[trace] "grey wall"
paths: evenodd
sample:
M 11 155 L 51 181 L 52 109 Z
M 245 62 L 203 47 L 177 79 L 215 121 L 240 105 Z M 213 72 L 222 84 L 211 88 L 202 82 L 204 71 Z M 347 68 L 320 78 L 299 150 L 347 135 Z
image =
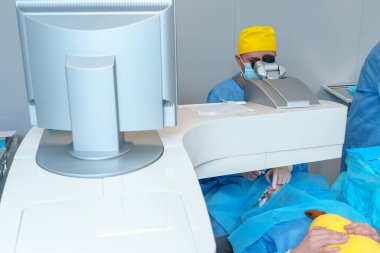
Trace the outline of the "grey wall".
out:
M 380 40 L 379 23 L 380 25 L 380 16 L 378 12 L 380 8 L 380 1 L 376 0 L 363 0 L 363 12 L 361 16 L 362 20 L 361 19 L 362 26 L 361 24 L 360 43 L 360 47 L 358 51 L 357 72 L 357 77 L 359 77 L 360 70 L 368 53 Z
M 176 0 L 177 29 L 177 40 L 179 100 L 181 104 L 200 103 L 205 102 L 208 90 L 215 84 L 229 76 L 233 72 L 234 64 L 233 60 L 234 44 L 234 31 L 235 27 L 234 12 L 235 5 L 234 1 L 228 0 Z
M 28 110 L 26 101 L 26 94 L 22 64 L 20 47 L 14 2 L 10 0 L 0 1 L 0 83 L 0 130 L 15 130 L 23 136 L 30 127 Z
M 320 98 L 334 99 L 322 90 L 322 84 L 330 82 L 343 82 L 356 81 L 362 64 L 369 51 L 380 38 L 376 25 L 380 23 L 380 18 L 376 12 L 380 7 L 380 1 L 376 0 L 292 0 L 278 1 L 240 0 L 176 0 L 177 16 L 178 73 L 179 81 L 179 102 L 183 104 L 204 102 L 208 92 L 215 84 L 235 74 L 238 70 L 233 57 L 236 50 L 236 40 L 240 29 L 253 25 L 271 25 L 276 28 L 278 44 L 278 60 L 288 68 L 288 73 L 307 83 Z M 29 121 L 17 26 L 13 0 L 0 1 L 0 78 L 0 130 L 15 129 L 22 135 L 30 128 Z

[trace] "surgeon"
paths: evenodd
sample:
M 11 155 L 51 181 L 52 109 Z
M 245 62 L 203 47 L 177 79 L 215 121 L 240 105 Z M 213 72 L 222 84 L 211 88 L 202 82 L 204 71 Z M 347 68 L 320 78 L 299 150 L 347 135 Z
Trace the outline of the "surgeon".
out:
M 216 85 L 209 93 L 207 99 L 207 103 L 217 103 L 231 101 L 244 101 L 244 88 L 247 83 L 247 79 L 253 78 L 260 79 L 258 75 L 254 70 L 252 66 L 252 62 L 259 60 L 265 55 L 276 56 L 276 38 L 274 28 L 269 26 L 253 26 L 241 30 L 238 41 L 238 53 L 235 54 L 235 60 L 242 70 L 238 74 Z M 265 174 L 268 179 L 272 178 L 272 187 L 274 188 L 278 185 L 282 185 L 288 183 L 290 180 L 292 170 L 296 171 L 307 172 L 307 164 L 299 164 L 299 165 L 279 167 L 271 170 L 261 171 L 254 171 L 241 174 L 248 179 L 253 180 L 262 174 Z
M 346 131 L 345 141 L 344 146 L 341 163 L 341 170 L 343 171 L 347 170 L 346 160 L 346 149 L 355 148 L 366 147 L 380 145 L 380 43 L 378 43 L 369 54 L 362 68 L 354 97 L 350 108 Z
M 253 26 L 241 30 L 238 41 L 238 52 L 235 56 L 235 60 L 241 69 L 241 72 L 230 78 L 221 82 L 210 91 L 207 98 L 207 103 L 216 103 L 230 101 L 244 101 L 244 88 L 247 83 L 247 79 L 251 78 L 260 79 L 256 72 L 252 69 L 251 63 L 256 60 L 260 60 L 264 55 L 268 54 L 276 57 L 276 37 L 274 28 L 269 26 Z

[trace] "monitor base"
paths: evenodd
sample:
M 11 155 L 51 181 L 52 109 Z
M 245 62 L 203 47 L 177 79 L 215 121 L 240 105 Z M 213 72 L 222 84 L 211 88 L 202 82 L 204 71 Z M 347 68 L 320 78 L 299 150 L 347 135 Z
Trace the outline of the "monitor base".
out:
M 70 154 L 70 150 L 72 139 L 71 132 L 66 131 L 44 130 L 37 152 L 36 159 L 37 164 L 44 169 L 50 172 L 65 176 L 84 178 L 100 178 L 114 176 L 138 170 L 143 168 L 151 164 L 160 158 L 163 153 L 163 146 L 157 131 L 149 131 L 128 133 L 128 139 L 124 138 L 127 146 L 132 146 L 129 151 L 116 157 L 105 159 L 92 160 L 76 158 Z

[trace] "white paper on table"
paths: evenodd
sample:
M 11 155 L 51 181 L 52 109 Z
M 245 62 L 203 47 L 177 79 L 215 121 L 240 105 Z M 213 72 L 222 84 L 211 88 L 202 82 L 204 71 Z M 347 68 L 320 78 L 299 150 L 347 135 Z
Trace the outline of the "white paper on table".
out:
M 224 103 L 217 103 L 203 104 L 193 105 L 189 108 L 201 116 L 213 116 L 217 115 L 236 114 L 241 114 L 254 113 L 255 111 L 254 109 L 244 106 L 243 103 L 237 102 L 239 103 L 231 102 L 228 102 Z

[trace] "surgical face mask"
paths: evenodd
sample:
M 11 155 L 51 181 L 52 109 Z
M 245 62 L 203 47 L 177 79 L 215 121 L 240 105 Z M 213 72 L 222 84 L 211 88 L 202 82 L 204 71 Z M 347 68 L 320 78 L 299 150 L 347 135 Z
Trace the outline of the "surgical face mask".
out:
M 245 69 L 244 73 L 243 74 L 243 75 L 246 80 L 252 78 L 259 80 L 261 79 L 258 75 L 253 69 L 251 65 L 251 63 L 244 63 Z
M 244 71 L 243 76 L 246 80 L 252 78 L 259 80 L 261 79 L 261 78 L 254 70 L 252 66 L 252 63 L 244 63 L 240 57 L 240 61 L 244 64 Z

